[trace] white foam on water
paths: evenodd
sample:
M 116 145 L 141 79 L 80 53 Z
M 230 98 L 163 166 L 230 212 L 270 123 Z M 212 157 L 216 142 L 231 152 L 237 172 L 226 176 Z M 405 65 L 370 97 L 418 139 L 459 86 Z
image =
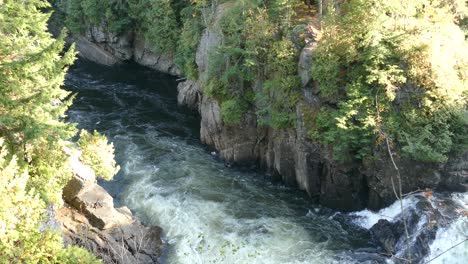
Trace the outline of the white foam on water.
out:
M 167 127 L 185 126 L 179 122 L 183 116 L 164 103 L 157 94 L 136 91 L 137 86 L 120 85 L 94 80 L 94 76 L 86 74 L 73 81 L 72 86 L 80 87 L 80 91 L 100 91 L 86 98 L 76 98 L 80 106 L 70 111 L 71 121 L 86 124 L 99 125 L 114 135 L 115 144 L 119 149 L 118 156 L 122 157 L 120 176 L 127 180 L 118 197 L 147 223 L 161 226 L 166 234 L 170 248 L 167 263 L 195 264 L 216 263 L 241 264 L 306 263 L 355 263 L 351 256 L 346 256 L 347 247 L 336 246 L 341 240 L 331 238 L 348 235 L 339 224 L 333 225 L 335 216 L 326 217 L 313 228 L 307 227 L 310 222 L 299 222 L 300 214 L 291 213 L 293 205 L 278 197 L 278 192 L 288 189 L 280 186 L 276 191 L 262 189 L 267 184 L 255 185 L 246 174 L 241 176 L 225 169 L 221 164 L 212 161 L 213 157 L 198 146 L 187 145 L 180 139 L 160 136 L 164 134 L 172 135 L 170 131 L 164 132 Z M 431 246 L 431 254 L 428 259 L 435 257 L 467 234 L 466 217 L 437 232 L 437 238 Z M 401 212 L 400 203 L 396 203 L 377 212 L 366 210 L 350 214 L 356 218 L 355 223 L 365 228 L 371 228 L 380 218 L 392 221 Z M 467 263 L 467 243 L 432 261 L 432 263 Z M 136 121 L 140 115 L 160 115 L 160 113 L 177 118 L 177 123 L 168 123 L 164 120 Z M 101 95 L 112 99 L 110 113 L 100 107 L 102 98 L 94 100 Z M 309 219 L 321 212 L 319 208 L 304 208 L 303 214 Z M 410 197 L 403 200 L 405 208 L 413 206 L 417 199 Z M 155 112 L 145 108 L 149 104 L 155 106 Z M 320 236 L 326 236 L 325 242 L 318 242 Z M 340 254 L 344 254 L 345 258 L 336 258 Z M 132 132 L 131 127 L 139 129 Z
M 452 197 L 456 201 L 465 209 L 465 215 L 461 217 L 447 227 L 438 230 L 435 239 L 430 247 L 430 254 L 425 259 L 425 263 L 430 262 L 432 264 L 464 264 L 468 263 L 468 241 L 466 240 L 468 237 L 468 215 L 466 215 L 468 208 L 468 192 L 463 194 L 453 194 Z
M 371 211 L 367 209 L 361 211 L 350 213 L 350 215 L 356 217 L 354 223 L 364 228 L 369 229 L 381 219 L 384 219 L 393 222 L 398 215 L 402 213 L 400 201 L 396 201 L 391 205 L 376 212 Z M 416 204 L 417 200 L 414 196 L 410 196 L 403 199 L 403 209 L 405 212 Z
M 311 242 L 308 232 L 291 219 L 280 217 L 263 217 L 252 219 L 238 219 L 229 212 L 228 204 L 197 199 L 186 194 L 176 193 L 168 196 L 156 194 L 162 190 L 151 190 L 151 185 L 146 181 L 142 181 L 133 187 L 126 200 L 137 211 L 144 212 L 150 219 L 158 219 L 158 224 L 162 226 L 169 240 L 168 242 L 174 246 L 174 254 L 169 258 L 169 263 L 279 263 L 327 263 L 327 251 Z M 141 194 L 152 193 L 156 195 L 149 197 Z
M 168 255 L 167 263 L 193 264 L 216 263 L 260 263 L 264 264 L 283 263 L 330 263 L 334 256 L 325 247 L 325 243 L 316 243 L 310 233 L 295 218 L 283 213 L 290 210 L 287 204 L 249 182 L 225 175 L 220 164 L 208 161 L 210 155 L 197 148 L 175 142 L 169 138 L 159 138 L 148 135 L 153 146 L 169 146 L 175 150 L 171 157 L 159 161 L 157 167 L 146 163 L 144 151 L 132 144 L 126 144 L 125 155 L 133 158 L 126 160 L 123 170 L 126 178 L 132 178 L 132 182 L 122 195 L 123 202 L 138 214 L 152 224 L 161 226 L 166 234 L 171 251 Z M 258 204 L 259 208 L 249 207 L 251 198 L 256 203 L 259 197 L 272 197 L 270 202 L 261 200 Z M 279 211 L 264 215 L 255 210 Z

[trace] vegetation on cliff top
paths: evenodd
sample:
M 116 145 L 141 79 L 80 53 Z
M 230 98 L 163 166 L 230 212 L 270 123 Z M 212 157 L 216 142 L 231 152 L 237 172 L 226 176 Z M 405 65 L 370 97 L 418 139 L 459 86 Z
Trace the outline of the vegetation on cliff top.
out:
M 351 157 L 362 158 L 371 156 L 374 142 L 380 143 L 387 138 L 404 154 L 413 159 L 430 162 L 445 162 L 449 154 L 455 151 L 467 150 L 468 138 L 467 134 L 468 120 L 468 44 L 463 33 L 458 24 L 461 18 L 467 14 L 466 4 L 461 1 L 405 1 L 351 0 L 343 4 L 337 12 L 333 10 L 326 16 L 323 25 L 323 37 L 315 53 L 312 75 L 320 84 L 320 96 L 325 102 L 324 106 L 316 116 L 312 128 L 312 137 L 332 147 L 336 158 L 343 160 Z
M 388 139 L 394 149 L 413 159 L 429 162 L 446 162 L 450 153 L 467 150 L 467 81 L 466 2 L 461 0 L 439 1 L 407 1 L 352 0 L 348 1 L 322 1 L 333 5 L 326 6 L 322 23 L 323 37 L 314 55 L 312 77 L 320 83 L 320 97 L 322 104 L 320 111 L 308 109 L 307 123 L 311 137 L 329 148 L 338 161 L 348 161 L 372 158 L 377 145 Z M 67 23 L 72 30 L 82 31 L 84 25 L 107 26 L 108 30 L 117 34 L 126 30 L 134 30 L 145 36 L 155 52 L 170 53 L 188 78 L 201 80 L 204 93 L 220 102 L 222 119 L 227 126 L 241 124 L 247 112 L 255 114 L 259 125 L 277 128 L 290 128 L 296 125 L 296 105 L 303 99 L 298 74 L 298 58 L 302 45 L 300 19 L 294 14 L 303 1 L 291 0 L 241 0 L 237 1 L 207 0 L 174 0 L 114 1 L 81 0 L 77 1 L 62 1 L 63 9 L 68 10 Z M 204 27 L 220 33 L 221 43 L 209 56 L 207 73 L 200 77 L 195 60 L 195 55 Z M 227 2 L 229 6 L 214 26 L 216 7 Z
M 155 52 L 173 55 L 176 62 L 189 79 L 199 79 L 198 70 L 195 61 L 195 55 L 204 28 L 213 27 L 217 6 L 228 1 L 233 5 L 219 21 L 223 45 L 210 55 L 208 76 L 203 76 L 205 93 L 218 100 L 221 106 L 223 120 L 228 125 L 239 124 L 247 111 L 254 109 L 260 124 L 280 128 L 293 127 L 295 122 L 295 105 L 300 98 L 299 79 L 297 72 L 297 60 L 301 46 L 291 40 L 294 26 L 293 19 L 296 7 L 303 4 L 298 0 L 277 0 L 271 1 L 249 0 L 232 1 L 212 0 L 180 0 L 176 1 L 160 0 L 128 1 L 113 1 L 82 0 L 78 1 L 55 1 L 58 6 L 67 13 L 66 24 L 74 32 L 83 33 L 88 26 L 104 27 L 109 31 L 117 34 L 126 30 L 133 30 L 144 36 Z M 131 22 L 120 23 L 116 27 L 116 21 L 108 17 L 116 17 L 118 12 L 122 20 Z M 258 91 L 253 91 L 253 87 L 259 83 Z
M 65 113 L 73 98 L 68 92 L 61 89 L 67 69 L 75 59 L 74 47 L 63 53 L 64 43 L 64 31 L 58 39 L 53 39 L 47 31 L 47 22 L 51 13 L 44 13 L 50 6 L 48 2 L 43 0 L 18 1 L 8 0 L 0 0 L 0 196 L 3 200 L 0 204 L 0 263 L 89 263 L 98 262 L 96 258 L 77 246 L 64 248 L 60 234 L 47 225 L 46 205 L 62 206 L 62 189 L 71 177 L 73 173 L 68 162 L 68 158 L 63 149 L 65 142 L 76 134 L 75 126 L 63 121 Z M 101 175 L 108 179 L 115 171 L 112 149 L 101 135 L 84 136 L 80 144 L 91 162 L 96 159 L 102 160 L 102 149 L 97 150 L 92 148 L 93 142 L 99 142 L 101 147 L 105 147 L 105 159 L 109 164 L 95 168 L 105 168 Z

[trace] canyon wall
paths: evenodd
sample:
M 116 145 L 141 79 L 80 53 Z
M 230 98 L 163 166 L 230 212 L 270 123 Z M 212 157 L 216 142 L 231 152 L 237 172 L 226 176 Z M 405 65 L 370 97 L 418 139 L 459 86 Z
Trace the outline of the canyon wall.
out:
M 306 30 L 305 42 L 298 61 L 302 87 L 302 98 L 296 107 L 297 123 L 294 128 L 284 129 L 276 129 L 259 125 L 254 110 L 247 111 L 240 125 L 228 126 L 222 121 L 220 103 L 203 94 L 203 79 L 207 72 L 208 56 L 222 41 L 217 22 L 230 7 L 228 2 L 217 7 L 212 24 L 204 30 L 196 54 L 196 62 L 199 73 L 199 80 L 189 80 L 179 83 L 178 89 L 179 93 L 178 98 L 179 104 L 198 111 L 201 117 L 201 142 L 215 148 L 227 165 L 254 167 L 261 169 L 274 181 L 303 190 L 324 206 L 344 210 L 357 210 L 366 207 L 373 209 L 384 207 L 396 200 L 394 189 L 399 190 L 399 174 L 401 179 L 402 194 L 427 188 L 462 192 L 467 191 L 468 175 L 468 153 L 450 159 L 446 164 L 438 165 L 409 160 L 392 153 L 399 173 L 390 159 L 389 152 L 385 145 L 375 147 L 373 159 L 358 163 L 338 163 L 333 158 L 328 148 L 311 140 L 308 134 L 305 117 L 307 112 L 318 111 L 322 103 L 318 95 L 319 85 L 310 78 L 310 70 L 313 60 L 312 56 L 320 34 L 319 29 L 311 23 L 302 25 Z M 101 64 L 113 65 L 127 61 L 132 61 L 158 71 L 181 77 L 181 71 L 175 64 L 171 56 L 154 53 L 146 41 L 136 33 L 130 32 L 116 36 L 107 32 L 104 27 L 90 27 L 84 35 L 72 35 L 68 41 L 75 42 L 80 56 Z M 261 86 L 261 82 L 254 85 Z

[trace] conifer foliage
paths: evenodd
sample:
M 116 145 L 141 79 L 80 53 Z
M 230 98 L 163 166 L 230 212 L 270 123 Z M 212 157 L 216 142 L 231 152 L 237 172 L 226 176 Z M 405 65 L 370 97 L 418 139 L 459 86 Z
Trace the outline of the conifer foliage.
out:
M 13 0 L 0 0 L 0 198 L 0 263 L 92 263 L 97 262 L 96 258 L 83 249 L 73 247 L 63 248 L 61 235 L 44 225 L 46 205 L 51 204 L 58 206 L 62 204 L 61 194 L 63 187 L 70 178 L 72 174 L 66 155 L 62 149 L 65 141 L 76 133 L 74 126 L 63 121 L 64 116 L 72 98 L 69 93 L 61 89 L 67 68 L 76 59 L 73 46 L 63 54 L 64 44 L 64 32 L 58 39 L 54 39 L 47 31 L 47 22 L 51 13 L 44 13 L 49 7 L 49 2 L 42 0 L 17 1 Z
M 345 2 L 338 11 L 331 8 L 323 23 L 323 37 L 315 53 L 312 75 L 320 84 L 321 96 L 327 103 L 314 118 L 311 135 L 331 148 L 337 159 L 343 160 L 353 158 L 361 159 L 372 155 L 373 143 L 380 143 L 384 137 L 389 139 L 402 154 L 416 160 L 439 163 L 447 161 L 450 154 L 467 150 L 468 104 L 468 43 L 460 26 L 461 19 L 468 15 L 465 1 L 456 0 L 444 1 L 440 0 L 434 1 L 419 0 L 411 1 L 350 0 Z

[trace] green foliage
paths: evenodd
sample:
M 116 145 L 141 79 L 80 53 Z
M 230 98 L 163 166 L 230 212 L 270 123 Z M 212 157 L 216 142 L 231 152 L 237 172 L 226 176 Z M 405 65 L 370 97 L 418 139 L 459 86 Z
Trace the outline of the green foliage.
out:
M 89 252 L 82 248 L 74 246 L 69 246 L 59 252 L 57 256 L 57 263 L 66 264 L 97 264 L 102 263 L 102 261 L 97 259 L 94 255 L 90 254 Z
M 254 103 L 257 107 L 256 112 L 260 124 L 280 128 L 292 127 L 295 123 L 295 107 L 300 97 L 300 83 L 297 74 L 297 60 L 299 51 L 294 45 L 289 34 L 292 30 L 292 18 L 297 1 L 278 0 L 266 2 L 251 0 L 242 0 L 235 3 L 220 19 L 218 23 L 221 32 L 223 45 L 219 46 L 214 53 L 210 54 L 207 78 L 205 85 L 204 92 L 218 100 L 223 105 L 225 101 L 237 100 L 243 98 L 243 105 L 236 110 L 243 109 L 245 114 Z M 232 122 L 224 118 L 230 115 L 223 115 L 223 121 Z M 240 113 L 239 110 L 235 112 L 237 117 Z
M 13 1 L 5 1 L 1 9 L 0 26 L 0 136 L 5 139 L 5 144 L 9 149 L 12 155 L 16 155 L 19 159 L 20 166 L 29 165 L 30 176 L 29 187 L 34 187 L 46 202 L 61 203 L 61 187 L 71 176 L 71 171 L 63 161 L 67 158 L 61 150 L 61 142 L 76 133 L 73 126 L 60 121 L 71 102 L 69 93 L 59 88 L 63 82 L 67 66 L 73 62 L 75 54 L 73 47 L 67 52 L 60 56 L 64 46 L 63 35 L 55 41 L 47 31 L 47 21 L 49 14 L 40 13 L 40 8 L 49 7 L 46 1 L 29 1 L 24 4 L 18 4 Z
M 102 178 L 106 180 L 111 180 L 114 175 L 119 171 L 120 167 L 116 163 L 114 159 L 114 148 L 112 143 L 107 144 L 107 138 L 96 131 L 92 134 L 88 133 L 86 130 L 82 130 L 78 142 L 78 144 L 82 152 L 81 158 L 84 164 L 89 165 L 95 172 L 97 176 Z
M 57 232 L 47 229 L 47 227 L 39 229 L 45 218 L 44 214 L 46 209 L 44 201 L 39 196 L 35 189 L 29 187 L 30 176 L 27 170 L 18 165 L 18 160 L 16 156 L 8 155 L 8 151 L 3 144 L 3 139 L 0 137 L 0 197 L 2 197 L 2 203 L 0 203 L 0 242 L 0 263 L 100 263 L 95 257 L 85 250 L 77 247 L 68 247 L 63 250 L 61 235 Z
M 76 247 L 64 249 L 60 234 L 47 227 L 45 213 L 47 204 L 62 206 L 62 189 L 73 174 L 63 149 L 65 142 L 76 134 L 75 126 L 64 122 L 65 113 L 73 98 L 67 91 L 61 89 L 68 66 L 75 60 L 75 54 L 73 45 L 68 51 L 64 51 L 64 31 L 58 39 L 54 39 L 47 31 L 47 22 L 51 13 L 42 13 L 51 6 L 44 0 L 21 1 L 5 0 L 0 2 L 0 196 L 3 200 L 0 204 L 0 263 L 63 263 L 73 259 L 75 263 L 99 263 L 94 257 L 84 250 Z
M 171 0 L 142 0 L 140 1 L 130 1 L 129 4 L 131 17 L 133 18 L 138 26 L 139 31 L 144 34 L 147 41 L 152 44 L 153 50 L 157 53 L 171 53 L 175 52 L 178 37 L 180 33 L 175 13 L 171 5 Z
M 196 80 L 198 77 L 198 71 L 195 59 L 196 53 L 201 37 L 202 32 L 205 26 L 202 19 L 204 5 L 197 3 L 195 6 L 191 5 L 181 10 L 181 18 L 183 22 L 183 26 L 181 30 L 181 34 L 178 40 L 178 42 L 175 60 L 176 64 L 181 68 L 188 79 Z
M 88 22 L 93 25 L 99 25 L 100 23 L 106 8 L 106 3 L 109 1 L 95 0 L 83 0 L 81 1 L 81 5 L 83 12 L 83 13 Z
M 108 30 L 113 33 L 121 33 L 129 29 L 133 21 L 132 20 L 129 14 L 129 8 L 128 1 L 122 0 L 68 0 L 56 4 L 58 8 L 63 10 L 66 14 L 65 24 L 72 32 L 79 33 L 84 33 L 88 26 L 101 26 L 106 25 Z
M 73 32 L 78 33 L 82 33 L 85 31 L 86 27 L 84 12 L 80 1 L 66 1 L 65 4 L 64 10 L 66 14 L 65 25 Z
M 221 114 L 222 118 L 226 125 L 237 125 L 241 123 L 242 119 L 247 107 L 246 103 L 240 99 L 231 99 L 229 100 L 223 101 L 221 105 Z
M 266 65 L 266 71 L 271 77 L 264 82 L 262 90 L 257 93 L 257 98 L 261 100 L 266 97 L 266 102 L 262 102 L 265 107 L 257 111 L 257 115 L 261 124 L 269 125 L 275 128 L 285 128 L 294 126 L 296 119 L 296 111 L 295 107 L 300 99 L 300 79 L 297 75 L 297 51 L 292 42 L 286 39 L 282 39 L 273 43 L 269 50 Z
M 382 142 L 382 137 L 387 137 L 396 144 L 402 153 L 414 159 L 430 162 L 444 162 L 453 150 L 467 150 L 466 122 L 460 116 L 466 115 L 467 103 L 468 47 L 462 31 L 456 24 L 461 10 L 466 10 L 465 2 L 457 1 L 458 5 L 452 5 L 450 1 L 412 1 L 410 5 L 405 1 L 352 0 L 343 4 L 338 15 L 332 8 L 324 21 L 322 41 L 316 51 L 312 73 L 313 78 L 320 81 L 320 94 L 330 106 L 327 110 L 319 113 L 312 128 L 311 135 L 331 147 L 337 159 L 345 159 L 343 153 L 360 158 L 371 155 L 372 146 L 371 142 Z

